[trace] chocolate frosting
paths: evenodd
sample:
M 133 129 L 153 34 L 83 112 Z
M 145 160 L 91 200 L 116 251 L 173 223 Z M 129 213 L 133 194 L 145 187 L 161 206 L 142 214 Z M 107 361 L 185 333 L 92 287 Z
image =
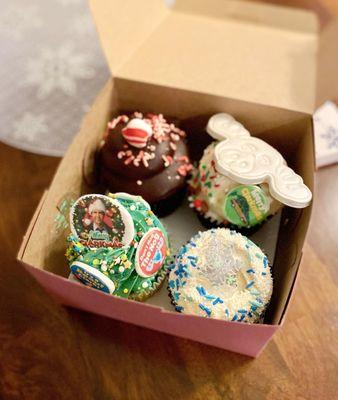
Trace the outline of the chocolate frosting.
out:
M 112 120 L 108 125 L 108 129 L 105 140 L 100 152 L 100 179 L 105 188 L 112 192 L 125 192 L 141 196 L 151 204 L 167 198 L 184 187 L 186 176 L 191 168 L 184 132 L 171 123 L 166 121 L 162 115 L 156 115 L 148 114 L 144 116 L 138 112 L 128 116 L 120 116 Z M 153 134 L 148 140 L 144 148 L 138 148 L 128 143 L 121 132 L 132 118 L 141 118 L 150 123 L 153 129 Z M 160 132 L 155 128 L 160 124 Z

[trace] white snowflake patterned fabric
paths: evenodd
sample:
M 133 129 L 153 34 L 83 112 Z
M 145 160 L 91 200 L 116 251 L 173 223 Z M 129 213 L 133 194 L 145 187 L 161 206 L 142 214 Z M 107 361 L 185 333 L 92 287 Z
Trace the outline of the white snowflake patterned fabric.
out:
M 0 108 L 0 119 L 1 123 L 0 140 L 8 144 L 37 153 L 60 156 L 64 153 L 80 125 L 81 120 L 98 92 L 110 75 L 99 42 L 92 18 L 86 0 L 33 0 L 29 2 L 0 0 L 1 11 L 0 16 L 0 71 L 1 75 Z
M 318 109 L 314 115 L 315 140 L 316 148 L 316 161 L 317 167 L 321 167 L 330 164 L 338 162 L 338 108 L 334 102 L 327 101 Z

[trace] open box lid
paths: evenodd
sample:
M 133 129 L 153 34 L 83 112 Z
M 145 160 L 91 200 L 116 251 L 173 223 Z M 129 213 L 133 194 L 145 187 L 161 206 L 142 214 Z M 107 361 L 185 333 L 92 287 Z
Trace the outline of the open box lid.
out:
M 299 111 L 312 113 L 316 104 L 316 85 L 319 89 L 317 97 L 321 100 L 326 97 L 326 91 L 332 93 L 331 83 L 335 70 L 331 65 L 328 46 L 324 46 L 320 56 L 326 64 L 318 71 L 326 71 L 317 82 L 316 75 L 316 63 L 318 40 L 318 26 L 316 16 L 311 12 L 264 4 L 239 1 L 211 0 L 207 2 L 203 0 L 177 0 L 173 9 L 166 7 L 162 0 L 149 0 L 145 2 L 130 0 L 90 0 L 91 8 L 102 44 L 112 75 L 117 78 L 201 92 Z M 323 37 L 326 44 L 332 34 Z

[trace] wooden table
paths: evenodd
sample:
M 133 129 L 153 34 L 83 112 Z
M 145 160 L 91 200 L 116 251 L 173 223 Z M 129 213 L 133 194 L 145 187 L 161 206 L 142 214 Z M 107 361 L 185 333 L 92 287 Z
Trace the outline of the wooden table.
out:
M 58 159 L 34 155 L 0 144 L 0 238 L 1 242 L 0 297 L 0 397 L 6 399 L 228 399 L 332 399 L 338 397 L 338 339 L 337 286 L 338 274 L 338 164 L 321 170 L 317 174 L 315 207 L 304 255 L 298 286 L 284 325 L 257 360 L 145 329 L 71 309 L 64 308 L 54 302 L 14 260 L 24 232 L 43 191 L 48 185 L 59 161 Z M 337 2 L 298 0 L 299 5 L 317 10 L 324 25 L 331 14 L 338 11 Z

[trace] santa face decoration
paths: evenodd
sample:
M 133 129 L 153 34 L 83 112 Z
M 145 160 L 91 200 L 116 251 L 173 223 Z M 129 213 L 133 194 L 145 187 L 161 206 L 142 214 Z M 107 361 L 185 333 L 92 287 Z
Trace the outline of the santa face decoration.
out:
M 109 197 L 98 194 L 83 195 L 75 202 L 70 211 L 70 222 L 72 234 L 85 246 L 91 248 L 108 247 L 112 247 L 116 248 L 121 247 L 128 246 L 134 237 L 134 226 L 132 218 L 126 209 L 117 201 Z
M 129 121 L 126 127 L 122 130 L 122 134 L 127 143 L 132 146 L 138 148 L 142 148 L 146 147 L 148 139 L 152 136 L 153 132 L 151 126 L 147 122 L 142 119 L 138 118 L 134 118 Z

